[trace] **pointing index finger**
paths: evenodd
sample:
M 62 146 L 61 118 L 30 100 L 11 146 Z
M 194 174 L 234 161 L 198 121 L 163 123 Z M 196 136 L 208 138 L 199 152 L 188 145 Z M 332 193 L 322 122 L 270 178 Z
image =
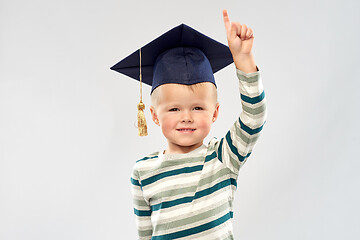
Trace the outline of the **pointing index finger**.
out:
M 231 26 L 231 22 L 230 22 L 228 14 L 226 9 L 224 9 L 223 12 L 223 16 L 225 27 L 228 34 L 230 31 Z

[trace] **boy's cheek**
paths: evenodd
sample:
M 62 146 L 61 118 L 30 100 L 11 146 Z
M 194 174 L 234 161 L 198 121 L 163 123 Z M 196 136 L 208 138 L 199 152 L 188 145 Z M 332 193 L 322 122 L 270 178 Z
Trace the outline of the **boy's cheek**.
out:
M 160 125 L 162 130 L 164 134 L 167 133 L 172 129 L 174 128 L 173 124 L 174 125 L 172 121 L 168 119 L 163 119 L 163 120 Z
M 162 113 L 161 119 L 163 123 L 164 124 L 168 124 L 174 121 L 175 118 L 176 120 L 176 117 L 173 113 L 172 115 L 167 113 L 163 114 Z

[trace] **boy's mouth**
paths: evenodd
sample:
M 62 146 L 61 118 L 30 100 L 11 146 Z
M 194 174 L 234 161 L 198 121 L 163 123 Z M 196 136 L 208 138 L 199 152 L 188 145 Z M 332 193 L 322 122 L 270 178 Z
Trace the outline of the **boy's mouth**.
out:
M 196 130 L 197 129 L 191 128 L 181 128 L 177 129 L 177 131 L 184 132 L 192 132 Z

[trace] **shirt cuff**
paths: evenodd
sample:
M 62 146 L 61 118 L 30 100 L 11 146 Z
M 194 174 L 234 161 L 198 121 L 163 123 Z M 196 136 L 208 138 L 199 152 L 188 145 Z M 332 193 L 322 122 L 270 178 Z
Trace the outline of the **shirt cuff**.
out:
M 258 66 L 256 66 L 257 71 L 256 72 L 246 73 L 236 68 L 236 70 L 237 74 L 242 75 L 248 78 L 249 77 L 255 76 L 259 74 L 260 72 Z

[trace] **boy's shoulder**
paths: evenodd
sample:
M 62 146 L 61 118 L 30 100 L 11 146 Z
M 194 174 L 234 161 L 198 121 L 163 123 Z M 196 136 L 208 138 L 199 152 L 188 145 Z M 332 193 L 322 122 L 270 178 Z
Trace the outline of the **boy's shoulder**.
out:
M 156 152 L 154 152 L 140 159 L 136 160 L 136 163 L 147 161 L 147 160 L 154 159 L 159 157 L 159 153 L 161 152 L 158 151 Z
M 152 152 L 154 153 L 149 154 L 142 158 L 137 160 L 136 161 L 134 165 L 134 169 L 140 169 L 145 167 L 151 165 L 151 163 L 158 160 L 160 152 L 158 151 L 156 152 Z
M 139 178 L 140 176 L 139 177 L 140 172 L 145 172 L 151 167 L 154 162 L 158 160 L 160 152 L 153 152 L 153 153 L 146 156 L 140 159 L 136 160 L 135 164 L 133 166 L 133 175 Z

